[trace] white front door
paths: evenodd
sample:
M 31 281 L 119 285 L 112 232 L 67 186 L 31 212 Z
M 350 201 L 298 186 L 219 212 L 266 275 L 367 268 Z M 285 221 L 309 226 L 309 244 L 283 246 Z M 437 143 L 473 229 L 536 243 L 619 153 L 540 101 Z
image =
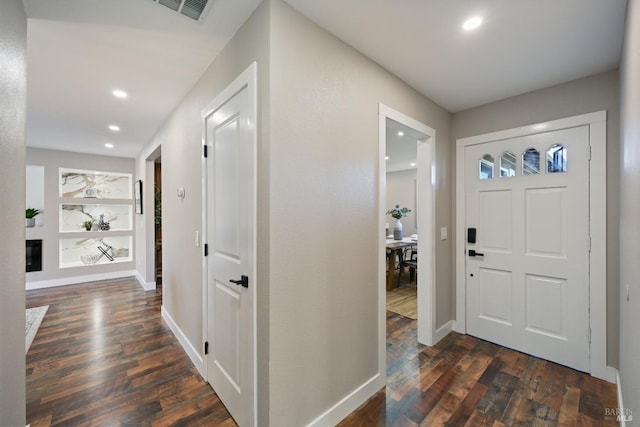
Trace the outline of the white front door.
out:
M 249 426 L 254 424 L 255 398 L 255 263 L 255 160 L 254 118 L 250 106 L 251 99 L 249 86 L 245 85 L 239 90 L 227 90 L 219 97 L 205 116 L 205 132 L 208 155 L 205 161 L 207 173 L 207 229 L 206 236 L 208 244 L 207 273 L 207 340 L 209 344 L 209 353 L 206 359 L 208 380 L 239 426 Z
M 466 221 L 466 326 L 469 334 L 583 371 L 589 371 L 589 249 L 589 127 L 584 126 L 467 146 L 465 150 Z

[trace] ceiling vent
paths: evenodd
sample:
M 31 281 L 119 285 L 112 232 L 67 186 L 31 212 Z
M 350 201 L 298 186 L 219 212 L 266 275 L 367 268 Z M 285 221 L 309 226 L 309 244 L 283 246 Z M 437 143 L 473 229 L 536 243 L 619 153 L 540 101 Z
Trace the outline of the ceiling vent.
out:
M 213 0 L 152 0 L 155 2 L 165 6 L 181 14 L 197 21 L 201 18 L 209 2 L 213 3 Z

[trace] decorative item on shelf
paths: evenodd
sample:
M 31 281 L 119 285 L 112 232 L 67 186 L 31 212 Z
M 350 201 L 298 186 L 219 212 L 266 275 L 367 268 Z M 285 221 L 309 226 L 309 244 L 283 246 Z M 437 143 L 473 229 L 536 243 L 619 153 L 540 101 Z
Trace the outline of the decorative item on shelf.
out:
M 108 260 L 112 262 L 114 261 L 114 257 L 113 252 L 114 252 L 113 247 L 105 243 L 104 240 L 100 239 L 99 242 L 106 247 L 104 247 L 100 245 L 96 246 L 101 253 L 100 257 L 105 256 Z
M 30 228 L 35 226 L 35 217 L 42 212 L 40 211 L 42 210 L 32 208 L 28 208 L 26 209 L 25 218 L 26 218 L 25 225 Z
M 99 218 L 98 226 L 101 231 L 106 231 L 110 230 L 110 226 L 109 222 L 105 222 L 104 219 L 104 214 L 101 214 Z
M 97 193 L 96 189 L 90 187 L 85 189 L 85 197 L 88 198 L 95 198 L 97 197 Z
M 394 240 L 403 240 L 403 226 L 400 219 L 408 215 L 412 211 L 405 207 L 402 208 L 398 205 L 396 205 L 395 208 L 391 209 L 386 212 L 387 215 L 391 215 L 396 220 L 396 224 L 394 226 Z
M 92 220 L 87 220 L 83 222 L 83 226 L 85 227 L 86 231 L 90 231 L 92 230 L 93 222 Z
M 80 258 L 82 263 L 86 265 L 92 265 L 98 262 L 99 260 L 102 256 L 102 254 L 88 254 L 84 255 L 81 255 Z

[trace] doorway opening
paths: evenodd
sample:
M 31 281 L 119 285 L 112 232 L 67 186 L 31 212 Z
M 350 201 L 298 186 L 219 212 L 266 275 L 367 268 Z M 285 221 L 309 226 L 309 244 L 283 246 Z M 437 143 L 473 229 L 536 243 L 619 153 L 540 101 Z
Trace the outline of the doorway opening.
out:
M 161 165 L 161 159 L 159 156 L 154 163 L 154 231 L 155 253 L 155 279 L 156 287 L 162 287 L 162 202 L 161 198 L 162 192 Z
M 379 202 L 379 254 L 378 258 L 379 296 L 379 372 L 386 372 L 386 329 L 387 289 L 394 286 L 393 279 L 398 283 L 395 274 L 402 273 L 390 266 L 387 274 L 387 253 L 390 252 L 390 261 L 400 253 L 395 247 L 405 245 L 417 249 L 415 270 L 418 328 L 418 343 L 432 345 L 436 343 L 435 322 L 435 264 L 434 260 L 435 202 L 435 130 L 381 103 L 379 109 Z M 405 217 L 403 225 L 403 240 L 386 239 L 393 231 L 395 220 L 385 213 L 397 205 L 409 204 L 413 201 L 415 205 L 411 217 Z M 387 172 L 398 174 L 392 179 L 399 182 L 403 194 L 394 195 L 388 194 L 392 188 L 390 179 L 388 184 Z M 409 234 L 405 236 L 404 229 L 406 223 Z
M 467 197 L 470 176 L 478 176 L 479 180 L 489 182 L 488 175 L 475 167 L 467 171 L 465 153 L 472 153 L 473 147 L 494 144 L 502 154 L 499 144 L 514 141 L 509 149 L 519 154 L 512 166 L 506 167 L 500 163 L 510 156 L 496 155 L 496 183 L 513 178 L 534 177 L 551 180 L 565 168 L 562 164 L 558 165 L 554 149 L 557 144 L 543 139 L 563 131 L 581 128 L 587 133 L 581 140 L 584 145 L 582 159 L 589 159 L 586 176 L 579 179 L 588 183 L 586 200 L 588 225 L 582 227 L 583 235 L 569 239 L 568 231 L 563 229 L 562 240 L 564 253 L 556 258 L 569 259 L 569 244 L 588 251 L 586 267 L 580 267 L 579 271 L 588 271 L 588 279 L 557 279 L 562 274 L 527 273 L 517 289 L 518 295 L 524 295 L 514 301 L 525 301 L 528 307 L 514 309 L 520 325 L 526 323 L 527 332 L 541 329 L 539 325 L 544 320 L 547 336 L 553 336 L 551 305 L 547 302 L 561 299 L 549 292 L 539 291 L 533 285 L 560 283 L 568 301 L 571 283 L 584 288 L 580 293 L 587 301 L 586 313 L 588 326 L 582 332 L 588 348 L 583 353 L 589 353 L 588 372 L 598 378 L 612 380 L 615 376 L 606 365 L 606 182 L 606 111 L 596 112 L 459 139 L 456 144 L 456 247 L 465 249 L 456 252 L 456 314 L 455 331 L 462 333 L 471 333 L 478 316 L 466 306 L 474 289 L 468 286 L 469 278 L 488 279 L 498 277 L 500 268 L 490 269 L 491 260 L 507 252 L 496 249 L 496 233 L 487 233 L 487 221 L 479 222 L 483 230 L 475 224 L 467 224 L 467 213 L 476 211 L 478 197 Z M 527 240 L 526 233 L 517 237 L 521 243 L 517 248 L 526 248 L 526 256 L 541 254 L 538 242 L 549 246 L 551 239 L 544 240 L 540 238 L 549 235 L 550 227 L 533 226 L 548 214 L 546 209 L 542 215 L 534 210 L 543 205 L 535 204 L 541 197 L 552 194 L 553 182 L 547 182 L 541 191 L 529 185 L 525 207 L 533 220 L 527 222 L 520 208 L 512 218 L 524 224 L 520 226 L 525 232 L 531 231 L 531 239 Z M 537 151 L 542 155 L 537 173 L 531 173 L 531 154 Z M 478 277 L 474 264 L 483 264 L 485 277 Z M 481 231 L 493 239 L 489 244 L 482 240 Z M 555 319 L 559 318 L 568 325 L 568 317 L 555 314 Z M 523 142 L 527 147 L 515 150 L 517 142 Z M 551 259 L 554 254 L 546 248 L 545 257 Z M 562 334 L 570 330 L 557 320 L 555 325 L 563 325 Z M 491 153 L 479 154 L 487 161 Z M 478 229 L 469 234 L 465 227 Z M 549 143 L 540 145 L 533 144 L 538 140 Z M 575 269 L 564 267 L 561 271 L 572 271 Z M 493 280 L 487 287 L 500 282 Z M 556 193 L 566 192 L 563 188 Z M 488 319 L 487 313 L 481 314 Z M 571 339 L 563 336 L 562 340 Z

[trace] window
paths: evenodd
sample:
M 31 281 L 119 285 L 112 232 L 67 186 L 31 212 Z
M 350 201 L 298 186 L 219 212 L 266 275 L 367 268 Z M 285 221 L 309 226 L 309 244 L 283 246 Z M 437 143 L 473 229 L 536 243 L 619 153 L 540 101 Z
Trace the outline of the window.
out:
M 558 144 L 554 144 L 547 150 L 546 155 L 547 169 L 547 173 L 561 173 L 567 171 L 567 164 L 566 160 L 567 152 L 566 148 L 562 145 Z
M 529 148 L 525 150 L 522 156 L 522 175 L 532 175 L 540 173 L 540 155 L 539 151 L 534 148 Z
M 511 152 L 507 151 L 503 152 L 500 158 L 500 177 L 512 177 L 516 175 L 516 156 Z
M 479 166 L 479 177 L 481 180 L 493 178 L 494 164 L 494 158 L 490 154 L 486 154 L 480 159 Z

